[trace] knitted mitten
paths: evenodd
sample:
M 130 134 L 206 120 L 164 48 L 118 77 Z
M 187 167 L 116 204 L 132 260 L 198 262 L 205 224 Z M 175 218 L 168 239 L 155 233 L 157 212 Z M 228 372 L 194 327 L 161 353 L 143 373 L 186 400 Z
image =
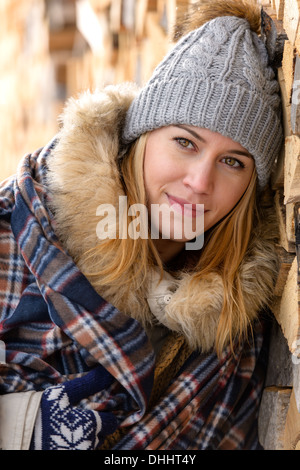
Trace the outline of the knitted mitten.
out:
M 114 432 L 118 426 L 117 420 L 113 413 L 109 412 L 100 412 L 89 410 L 74 406 L 81 400 L 90 396 L 103 389 L 112 383 L 113 378 L 102 366 L 98 366 L 82 378 L 77 378 L 60 385 L 48 388 L 43 394 L 39 410 L 35 424 L 34 432 L 30 449 L 35 450 L 93 450 L 97 448 L 106 436 Z

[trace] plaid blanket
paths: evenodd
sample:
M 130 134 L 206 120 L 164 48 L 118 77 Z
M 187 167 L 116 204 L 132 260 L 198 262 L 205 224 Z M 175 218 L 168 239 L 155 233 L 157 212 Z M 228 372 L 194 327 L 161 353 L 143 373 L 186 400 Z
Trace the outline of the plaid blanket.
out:
M 204 355 L 195 351 L 187 357 L 166 388 L 154 402 L 150 401 L 156 370 L 155 357 L 147 336 L 138 322 L 125 315 L 99 296 L 61 245 L 55 234 L 55 220 L 51 212 L 47 190 L 47 159 L 57 140 L 53 139 L 46 147 L 24 157 L 15 176 L 4 181 L 0 187 L 0 339 L 6 344 L 6 363 L 0 365 L 0 394 L 32 390 L 43 390 L 76 377 L 82 377 L 99 363 L 115 378 L 109 387 L 82 401 L 80 407 L 114 411 L 120 425 L 119 437 L 110 442 L 113 449 L 159 449 L 163 450 L 208 449 L 259 449 L 256 423 L 263 383 L 266 360 L 266 345 L 263 322 L 255 322 L 252 340 L 237 347 L 235 356 L 225 349 L 220 359 L 214 353 Z

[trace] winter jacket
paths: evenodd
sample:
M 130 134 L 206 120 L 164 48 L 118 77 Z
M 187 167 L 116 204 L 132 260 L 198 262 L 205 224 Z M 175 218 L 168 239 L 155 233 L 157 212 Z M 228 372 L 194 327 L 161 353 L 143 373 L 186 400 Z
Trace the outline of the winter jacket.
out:
M 253 334 L 247 342 L 237 345 L 234 356 L 228 346 L 219 358 L 214 351 L 216 330 L 222 304 L 223 288 L 221 277 L 216 273 L 205 276 L 193 292 L 193 307 L 189 318 L 198 339 L 198 347 L 192 351 L 182 332 L 183 307 L 191 276 L 188 272 L 175 281 L 167 276 L 158 290 L 153 289 L 153 272 L 149 272 L 148 281 L 138 290 L 133 286 L 130 292 L 117 286 L 102 287 L 100 279 L 89 278 L 88 272 L 102 266 L 102 257 L 87 258 L 86 253 L 98 243 L 96 228 L 98 222 L 97 207 L 102 203 L 116 206 L 119 196 L 125 196 L 120 178 L 118 160 L 124 151 L 121 144 L 121 134 L 126 112 L 136 90 L 127 84 L 92 93 L 86 92 L 78 99 L 70 99 L 63 116 L 60 132 L 48 145 L 23 159 L 15 176 L 3 182 L 0 189 L 0 339 L 6 343 L 6 364 L 0 364 L 0 395 L 32 391 L 41 392 L 54 385 L 66 383 L 75 377 L 79 378 L 99 364 L 112 376 L 112 383 L 104 390 L 80 400 L 78 407 L 113 412 L 118 421 L 118 429 L 101 444 L 102 448 L 121 449 L 161 449 L 165 450 L 194 449 L 255 449 L 259 447 L 256 423 L 266 364 L 265 324 L 261 314 L 274 287 L 277 271 L 277 259 L 274 247 L 274 220 L 267 215 L 253 230 L 249 248 L 241 267 L 245 304 L 253 323 Z M 159 329 L 148 327 L 148 319 L 157 317 Z M 165 305 L 163 309 L 151 308 L 158 299 Z

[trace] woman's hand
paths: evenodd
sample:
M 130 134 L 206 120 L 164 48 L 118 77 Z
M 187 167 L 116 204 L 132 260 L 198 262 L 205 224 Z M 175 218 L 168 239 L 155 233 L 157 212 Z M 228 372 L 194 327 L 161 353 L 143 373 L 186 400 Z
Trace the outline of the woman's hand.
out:
M 99 446 L 106 436 L 113 433 L 118 427 L 117 419 L 112 412 L 100 412 L 84 409 L 75 405 L 81 400 L 90 396 L 103 389 L 112 383 L 113 378 L 102 366 L 98 366 L 82 378 L 77 378 L 60 385 L 54 386 L 49 388 L 44 392 L 35 425 L 33 438 L 31 444 L 31 450 L 94 450 Z

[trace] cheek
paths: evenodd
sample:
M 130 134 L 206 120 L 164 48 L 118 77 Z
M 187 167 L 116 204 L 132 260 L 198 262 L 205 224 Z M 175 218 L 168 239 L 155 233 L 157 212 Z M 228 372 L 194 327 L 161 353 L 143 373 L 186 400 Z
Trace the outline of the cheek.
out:
M 146 150 L 144 160 L 144 180 L 146 192 L 149 193 L 163 189 L 165 185 L 171 182 L 175 179 L 178 172 L 174 163 L 173 159 L 169 156 L 167 151 L 159 150 L 154 147 L 156 146 L 150 146 Z
M 223 187 L 219 194 L 219 204 L 223 215 L 225 215 L 231 211 L 241 198 L 246 190 L 251 180 L 252 172 L 251 175 L 247 175 L 247 177 L 235 182 L 231 182 L 231 184 Z
M 144 167 L 143 165 L 144 173 L 144 182 L 147 195 L 151 189 L 155 184 L 157 176 L 157 172 L 155 171 L 156 165 L 156 160 L 155 156 L 150 154 L 147 151 L 144 158 Z

